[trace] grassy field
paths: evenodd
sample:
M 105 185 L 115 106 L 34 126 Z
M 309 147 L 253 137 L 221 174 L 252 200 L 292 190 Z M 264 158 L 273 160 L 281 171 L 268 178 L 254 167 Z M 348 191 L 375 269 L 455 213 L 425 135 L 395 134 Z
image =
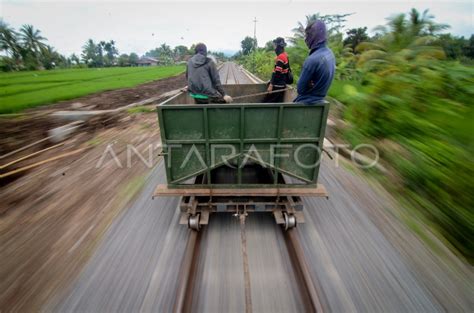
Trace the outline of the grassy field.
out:
M 184 71 L 184 66 L 166 66 L 162 67 L 139 67 L 117 68 L 79 69 L 56 70 L 50 71 L 36 71 L 9 73 L 0 73 L 0 114 L 19 112 L 24 109 L 70 99 L 101 91 L 130 87 L 151 81 L 176 75 Z

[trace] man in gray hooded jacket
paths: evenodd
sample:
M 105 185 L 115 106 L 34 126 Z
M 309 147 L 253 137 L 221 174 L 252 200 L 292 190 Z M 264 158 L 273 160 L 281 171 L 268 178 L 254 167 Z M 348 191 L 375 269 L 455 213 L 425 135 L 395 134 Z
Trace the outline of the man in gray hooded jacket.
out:
M 188 83 L 188 91 L 197 104 L 218 103 L 228 103 L 232 102 L 232 98 L 226 94 L 222 87 L 218 71 L 215 64 L 211 59 L 207 57 L 207 47 L 202 43 L 198 43 L 195 48 L 195 55 L 191 58 L 189 60 L 187 64 L 186 76 Z

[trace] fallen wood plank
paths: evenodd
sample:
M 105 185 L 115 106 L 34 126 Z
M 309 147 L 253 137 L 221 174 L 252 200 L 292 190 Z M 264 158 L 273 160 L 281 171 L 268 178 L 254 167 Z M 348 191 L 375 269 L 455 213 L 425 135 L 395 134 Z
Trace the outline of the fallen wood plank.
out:
M 156 189 L 153 196 L 305 196 L 328 197 L 327 191 L 323 185 L 319 184 L 314 188 L 294 188 L 290 187 L 280 188 L 209 188 L 191 188 L 187 189 L 181 188 L 168 188 L 168 186 L 164 184 L 159 184 Z
M 79 148 L 81 149 L 74 150 L 54 157 L 35 163 L 15 170 L 8 172 L 4 174 L 0 174 L 0 178 L 2 178 L 10 176 L 27 170 L 33 168 L 37 167 L 46 163 L 54 161 L 63 158 L 76 154 L 85 150 L 87 148 Z
M 64 144 L 64 142 L 63 142 L 44 149 L 38 151 L 27 155 L 20 158 L 12 161 L 4 165 L 0 165 L 0 169 L 2 169 L 12 165 L 19 162 L 37 155 L 55 148 L 60 146 Z

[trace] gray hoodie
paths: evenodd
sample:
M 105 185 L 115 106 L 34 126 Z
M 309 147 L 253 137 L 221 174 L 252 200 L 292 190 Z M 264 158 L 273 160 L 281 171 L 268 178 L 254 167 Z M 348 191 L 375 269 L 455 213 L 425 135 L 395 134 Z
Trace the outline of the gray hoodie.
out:
M 191 93 L 205 95 L 211 97 L 222 97 L 226 94 L 222 87 L 218 71 L 214 62 L 203 54 L 197 53 L 188 61 L 187 66 L 186 76 L 188 83 L 188 89 Z

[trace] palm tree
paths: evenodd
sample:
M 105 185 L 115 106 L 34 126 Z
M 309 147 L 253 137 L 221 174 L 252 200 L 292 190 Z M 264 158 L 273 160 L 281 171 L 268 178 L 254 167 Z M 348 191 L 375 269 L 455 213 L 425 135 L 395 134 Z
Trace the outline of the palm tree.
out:
M 20 36 L 23 46 L 23 58 L 26 60 L 32 60 L 32 64 L 36 61 L 36 67 L 41 67 L 40 56 L 42 50 L 46 48 L 46 44 L 42 41 L 48 40 L 45 37 L 41 36 L 41 31 L 35 28 L 31 25 L 26 24 L 21 27 L 20 32 Z
M 306 20 L 304 25 L 302 22 L 298 21 L 297 27 L 293 29 L 292 30 L 293 33 L 295 38 L 304 38 L 305 36 L 305 31 L 306 27 L 316 20 L 321 19 L 321 17 L 319 13 L 315 13 L 317 14 L 306 15 L 305 18 Z
M 443 50 L 432 43 L 436 43 L 432 35 L 446 28 L 449 26 L 442 24 L 438 24 L 433 21 L 433 16 L 429 14 L 427 9 L 421 15 L 416 9 L 412 9 L 407 16 L 406 14 L 399 14 L 388 19 L 387 25 L 376 28 L 381 32 L 381 36 L 378 40 L 371 42 L 363 42 L 357 46 L 356 50 L 362 53 L 357 63 L 369 71 L 374 71 L 383 76 L 392 74 L 393 72 L 404 71 L 409 64 L 425 64 L 431 60 L 436 59 L 441 59 L 445 57 Z
M 445 24 L 440 24 L 433 21 L 434 16 L 430 14 L 428 10 L 424 10 L 421 14 L 416 9 L 412 9 L 408 14 L 400 14 L 390 17 L 386 26 L 381 26 L 374 28 L 382 35 L 381 39 L 388 49 L 396 51 L 408 47 L 418 38 L 426 37 L 425 39 L 438 33 L 443 30 L 444 30 L 450 27 Z
M 90 67 L 97 67 L 98 65 L 98 45 L 91 39 L 89 39 L 86 43 L 82 48 L 83 48 L 81 56 L 84 62 L 85 63 Z
M 41 31 L 37 29 L 36 29 L 31 25 L 23 25 L 20 30 L 20 33 L 23 44 L 25 49 L 28 50 L 32 51 L 36 54 L 42 49 L 46 48 L 46 44 L 42 42 L 48 39 L 40 35 Z
M 343 42 L 344 46 L 348 46 L 353 50 L 351 51 L 355 51 L 355 49 L 359 43 L 369 40 L 369 37 L 367 33 L 367 27 L 360 27 L 358 28 L 354 28 L 346 31 L 347 36 L 344 40 Z
M 18 41 L 18 33 L 15 32 L 14 29 L 10 28 L 9 25 L 0 19 L 0 51 L 4 51 L 11 56 L 18 66 L 21 61 L 21 47 Z
M 330 37 L 335 34 L 340 33 L 341 29 L 345 27 L 344 23 L 346 22 L 346 17 L 351 15 L 354 13 L 343 14 L 321 15 L 317 12 L 316 14 L 306 15 L 306 19 L 305 24 L 299 21 L 297 27 L 292 30 L 294 34 L 294 38 L 291 38 L 290 41 L 294 42 L 296 39 L 305 37 L 305 31 L 306 27 L 312 23 L 317 20 L 322 20 L 326 25 L 329 38 Z
M 170 46 L 165 43 L 164 43 L 159 47 L 160 53 L 161 55 L 167 57 L 171 57 L 172 55 L 172 51 Z

